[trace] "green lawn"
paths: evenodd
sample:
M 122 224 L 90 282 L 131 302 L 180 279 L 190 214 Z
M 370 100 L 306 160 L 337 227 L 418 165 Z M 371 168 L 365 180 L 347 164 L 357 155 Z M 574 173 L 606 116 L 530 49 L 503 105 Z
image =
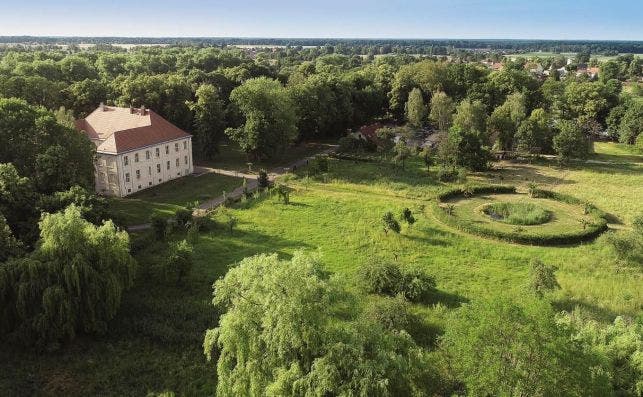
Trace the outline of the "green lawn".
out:
M 545 247 L 511 244 L 468 235 L 442 224 L 433 217 L 429 204 L 438 192 L 450 186 L 436 181 L 433 175 L 428 175 L 420 159 L 411 159 L 404 170 L 396 165 L 333 160 L 327 180 L 304 183 L 299 177 L 288 182 L 294 189 L 289 206 L 279 203 L 276 197 L 267 197 L 242 204 L 231 210 L 240 222 L 231 235 L 223 226 L 202 233 L 195 247 L 195 266 L 184 287 L 158 282 L 146 272 L 150 263 L 160 263 L 166 256 L 164 245 L 149 243 L 136 255 L 142 270 L 134 288 L 125 294 L 121 310 L 105 336 L 94 339 L 82 337 L 60 351 L 42 356 L 10 350 L 6 357 L 0 348 L 0 394 L 89 395 L 144 395 L 150 392 L 174 391 L 179 395 L 212 395 L 216 384 L 215 364 L 206 362 L 201 350 L 203 332 L 217 323 L 217 313 L 211 305 L 212 283 L 237 261 L 252 254 L 276 252 L 285 257 L 301 249 L 320 253 L 328 269 L 351 285 L 359 265 L 375 257 L 397 260 L 403 265 L 417 265 L 435 276 L 440 293 L 433 305 L 414 305 L 414 311 L 422 315 L 429 329 L 439 333 L 446 315 L 461 303 L 502 291 L 519 295 L 524 293 L 528 261 L 535 257 L 558 267 L 557 277 L 563 289 L 553 297 L 557 308 L 570 310 L 578 306 L 601 321 L 609 321 L 619 314 L 638 315 L 643 307 L 642 275 L 637 269 L 617 267 L 607 260 L 603 250 L 596 242 L 564 247 Z M 496 170 L 469 176 L 472 181 L 515 184 L 522 188 L 532 180 L 544 188 L 567 193 L 593 203 L 627 227 L 636 213 L 640 213 L 643 194 L 643 164 L 633 162 L 627 154 L 619 163 L 611 165 L 586 164 L 559 170 L 552 161 L 536 164 L 498 163 Z M 386 210 L 398 214 L 405 207 L 412 209 L 417 221 L 412 227 L 404 226 L 400 235 L 383 233 L 380 219 Z M 609 145 L 598 145 L 598 153 L 618 151 Z M 170 204 L 178 205 L 186 198 L 178 193 Z
M 242 185 L 242 180 L 238 178 L 211 173 L 195 176 L 188 176 L 174 180 L 134 194 L 124 198 L 108 198 L 110 208 L 120 221 L 128 225 L 139 224 L 147 222 L 152 214 L 157 214 L 168 216 L 173 215 L 176 210 L 196 201 L 202 202 L 221 195 L 224 190 L 228 192 Z

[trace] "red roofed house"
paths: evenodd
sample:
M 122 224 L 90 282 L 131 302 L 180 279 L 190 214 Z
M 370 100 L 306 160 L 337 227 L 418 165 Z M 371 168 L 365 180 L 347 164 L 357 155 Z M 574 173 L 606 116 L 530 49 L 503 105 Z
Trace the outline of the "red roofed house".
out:
M 172 124 L 151 110 L 143 108 L 124 108 L 101 105 L 85 118 L 75 122 L 77 129 L 85 133 L 96 146 L 96 191 L 100 194 L 123 197 L 143 189 L 193 173 L 191 135 Z

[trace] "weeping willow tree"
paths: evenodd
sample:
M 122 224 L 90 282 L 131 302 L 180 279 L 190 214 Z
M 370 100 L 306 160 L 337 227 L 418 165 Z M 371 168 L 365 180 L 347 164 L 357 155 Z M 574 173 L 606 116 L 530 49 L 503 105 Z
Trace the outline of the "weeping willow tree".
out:
M 80 210 L 72 204 L 63 212 L 44 215 L 40 222 L 40 241 L 38 247 L 30 256 L 11 260 L 0 266 L 0 312 L 2 323 L 0 330 L 14 334 L 25 342 L 41 346 L 71 339 L 79 332 L 90 333 L 100 333 L 106 330 L 107 321 L 113 318 L 119 308 L 123 291 L 131 285 L 134 273 L 134 261 L 129 252 L 129 241 L 127 233 L 120 231 L 109 221 L 100 226 L 95 226 L 82 218 Z

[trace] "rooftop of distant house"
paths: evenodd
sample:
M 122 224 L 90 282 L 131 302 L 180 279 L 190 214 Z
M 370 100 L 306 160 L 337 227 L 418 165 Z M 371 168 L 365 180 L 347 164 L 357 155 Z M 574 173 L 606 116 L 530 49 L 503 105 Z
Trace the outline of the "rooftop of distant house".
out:
M 169 122 L 153 111 L 144 107 L 139 108 L 106 106 L 102 104 L 84 119 L 76 120 L 75 125 L 77 130 L 82 131 L 96 144 L 98 152 L 111 153 L 122 153 L 178 139 L 189 137 L 188 133 Z

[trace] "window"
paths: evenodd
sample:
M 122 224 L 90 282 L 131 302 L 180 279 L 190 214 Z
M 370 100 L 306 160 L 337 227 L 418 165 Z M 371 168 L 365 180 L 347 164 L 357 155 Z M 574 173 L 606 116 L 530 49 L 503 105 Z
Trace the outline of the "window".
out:
M 160 173 L 161 171 L 161 165 L 159 164 L 156 165 L 157 171 L 157 173 Z
M 141 175 L 140 170 L 136 170 L 136 178 L 139 179 L 140 179 Z
M 159 148 L 155 148 L 155 152 L 157 159 L 160 155 L 160 150 Z
M 125 180 L 126 182 L 130 182 L 130 175 L 131 174 L 127 173 L 125 175 Z
M 151 166 L 148 166 L 148 176 L 151 176 L 152 172 L 151 170 Z
M 124 165 L 128 165 L 129 163 L 128 156 L 124 156 L 123 161 L 124 159 Z
M 116 175 L 111 173 L 109 174 L 108 175 L 108 183 L 113 184 L 117 183 L 116 182 Z
M 179 158 L 175 158 L 177 159 L 175 161 L 176 167 L 179 167 L 180 161 L 179 163 Z
M 169 145 L 166 145 L 165 148 L 165 153 L 168 154 L 169 154 Z
M 187 149 L 187 141 L 184 141 L 183 144 L 183 148 L 184 150 Z
M 175 144 L 175 152 L 178 152 L 179 150 L 179 144 L 177 141 Z
M 152 186 L 152 182 L 150 182 L 152 181 L 148 182 L 148 186 Z
M 166 166 L 168 171 L 170 168 L 170 161 L 167 161 Z
M 134 161 L 137 162 L 139 162 L 139 157 L 138 153 L 135 153 L 134 157 Z
M 148 150 L 146 150 L 146 159 L 149 160 L 150 158 L 150 151 Z
M 187 166 L 188 162 L 188 156 L 184 156 L 184 162 Z

